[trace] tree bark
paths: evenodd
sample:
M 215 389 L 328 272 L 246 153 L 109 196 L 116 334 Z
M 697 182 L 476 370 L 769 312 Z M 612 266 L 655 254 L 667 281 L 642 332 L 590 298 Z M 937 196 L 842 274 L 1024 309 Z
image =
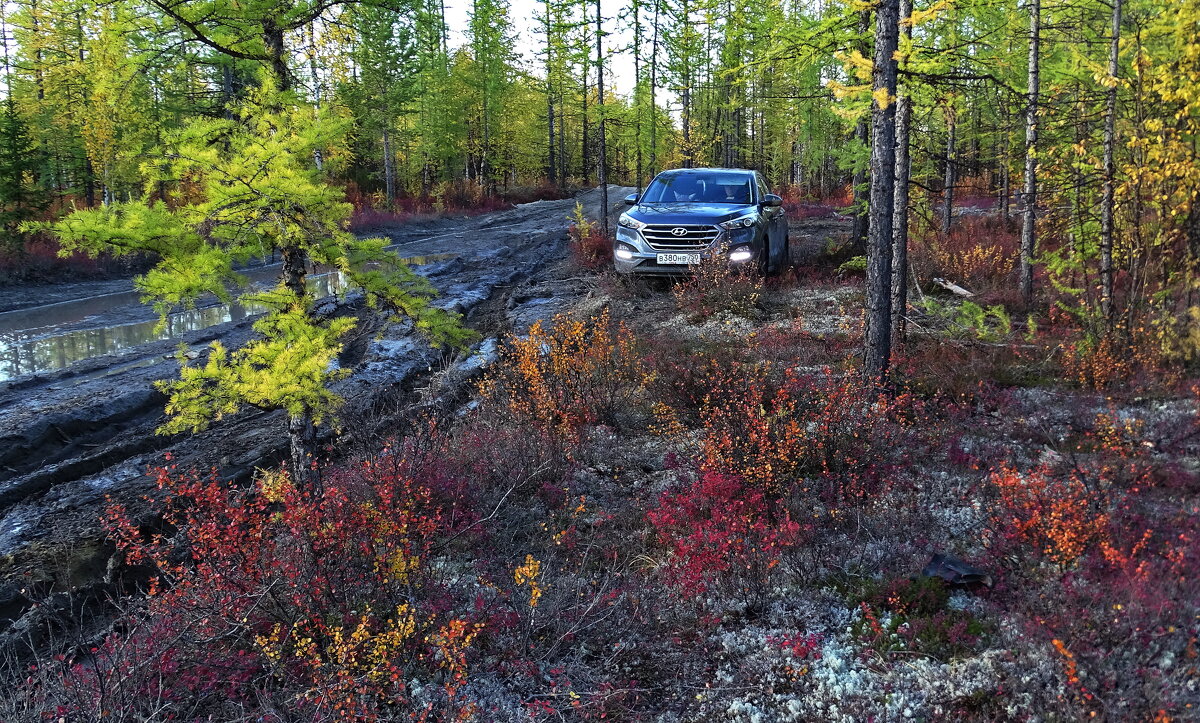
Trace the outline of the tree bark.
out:
M 270 66 L 278 84 L 278 89 L 282 91 L 290 90 L 292 86 L 292 78 L 286 62 L 286 56 L 284 34 L 284 30 L 272 21 L 264 21 L 262 26 L 263 40 L 268 52 Z
M 852 176 L 852 184 L 854 200 L 855 212 L 851 234 L 851 242 L 856 250 L 863 250 L 866 246 L 869 229 L 869 220 L 867 204 L 861 202 L 862 188 L 867 182 L 867 168 L 860 166 L 854 172 Z M 866 148 L 869 140 L 869 131 L 867 122 L 865 118 L 858 121 L 855 131 L 855 139 Z
M 306 412 L 302 414 L 289 416 L 288 424 L 291 470 L 293 479 L 297 485 L 309 486 L 314 480 L 316 476 L 312 466 L 316 451 L 316 440 L 317 432 L 310 413 Z
M 291 466 L 294 479 L 299 485 L 309 482 L 313 477 L 311 465 L 315 449 L 316 432 L 311 413 L 307 410 L 301 414 L 289 415 L 289 434 Z M 295 298 L 296 303 L 305 304 L 307 300 L 306 273 L 307 256 L 303 249 L 295 246 L 286 246 L 281 249 L 282 263 L 281 273 L 283 284 Z
M 581 99 L 582 103 L 581 157 L 581 169 L 584 185 L 590 185 L 590 153 L 587 92 L 588 86 L 588 61 L 585 54 L 582 64 L 583 71 Z
M 949 234 L 952 226 L 953 217 L 952 213 L 954 197 L 955 171 L 956 123 L 955 110 L 950 106 L 947 110 L 947 138 L 945 158 L 943 198 L 941 225 L 943 234 Z
M 394 207 L 396 195 L 395 182 L 395 168 L 394 157 L 391 144 L 391 138 L 389 128 L 390 124 L 389 120 L 385 119 L 382 130 L 383 162 L 384 167 L 386 202 L 389 209 Z
M 650 61 L 650 106 L 651 110 L 649 176 L 656 175 L 658 170 L 657 147 L 657 118 L 656 97 L 657 75 L 657 61 L 659 53 L 659 40 L 661 0 L 655 0 L 654 11 L 652 50 Z
M 855 210 L 851 235 L 851 242 L 856 251 L 865 251 L 869 229 L 869 220 L 867 204 L 861 201 L 861 187 L 867 183 L 867 169 L 859 163 L 852 176 L 852 182 Z M 868 119 L 864 117 L 857 122 L 855 130 L 855 138 L 864 147 L 868 146 L 869 138 Z M 870 11 L 861 11 L 859 15 L 859 31 L 865 35 L 870 26 Z M 864 40 L 861 50 L 864 56 L 867 55 L 869 48 Z
M 909 132 L 911 117 L 911 98 L 906 88 L 898 88 L 896 107 L 896 134 L 892 244 L 893 264 L 891 284 L 892 347 L 902 344 L 906 338 L 906 315 L 908 299 L 908 212 L 910 167 Z M 911 40 L 912 26 L 908 22 L 912 11 L 912 0 L 899 0 L 899 19 L 904 23 L 904 35 Z
M 600 0 L 595 1 L 595 20 L 596 52 L 599 128 L 599 150 L 598 177 L 601 190 L 601 201 L 600 218 L 602 231 L 605 238 L 609 236 L 608 209 L 606 134 L 606 122 L 604 90 L 604 70 L 602 44 L 603 34 L 602 25 L 601 4 Z
M 1028 63 L 1028 81 L 1026 115 L 1026 145 L 1024 190 L 1023 197 L 1024 213 L 1021 236 L 1020 265 L 1020 288 L 1023 301 L 1027 307 L 1032 302 L 1033 290 L 1033 258 L 1036 247 L 1036 238 L 1037 164 L 1036 149 L 1038 134 L 1037 120 L 1039 92 L 1040 0 L 1030 0 L 1030 33 Z
M 634 18 L 634 82 L 633 101 L 635 105 L 634 112 L 635 178 L 635 184 L 639 196 L 643 188 L 643 173 L 644 167 L 642 135 L 643 105 L 639 98 L 639 94 L 642 78 L 640 49 L 642 42 L 642 27 L 640 17 L 640 3 L 635 1 L 633 6 Z
M 550 0 L 546 0 L 544 6 L 545 18 L 544 27 L 546 39 L 546 60 L 545 64 L 548 135 L 548 149 L 547 172 L 548 180 L 551 185 L 557 185 L 555 147 L 555 124 L 553 73 L 553 63 L 552 10 Z
M 891 354 L 891 300 L 893 223 L 896 153 L 896 106 L 897 62 L 895 57 L 898 41 L 899 0 L 882 0 L 876 7 L 875 51 L 873 77 L 873 87 L 877 93 L 872 112 L 872 128 L 870 218 L 867 252 L 867 313 L 864 358 L 864 372 L 868 380 L 880 383 L 886 377 Z M 887 95 L 880 100 L 881 91 Z
M 1112 34 L 1110 48 L 1108 74 L 1112 86 L 1108 90 L 1106 101 L 1103 160 L 1104 174 L 1101 215 L 1101 261 L 1102 311 L 1107 324 L 1111 325 L 1114 315 L 1113 265 L 1115 186 L 1115 162 L 1114 158 L 1116 105 L 1118 91 L 1116 81 L 1119 70 L 1119 49 L 1122 0 L 1112 0 Z

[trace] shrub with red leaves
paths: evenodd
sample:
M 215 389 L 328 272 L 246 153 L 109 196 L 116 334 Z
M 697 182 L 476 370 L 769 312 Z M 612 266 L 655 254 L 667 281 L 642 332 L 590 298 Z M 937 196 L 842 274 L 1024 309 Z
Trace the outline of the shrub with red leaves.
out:
M 749 607 L 760 605 L 765 596 L 771 572 L 779 563 L 783 554 L 803 541 L 805 529 L 791 517 L 789 512 L 758 489 L 750 486 L 737 476 L 706 472 L 677 492 L 663 493 L 657 507 L 646 512 L 655 536 L 668 554 L 663 570 L 668 583 L 693 592 L 713 589 L 733 595 Z
M 386 464 L 369 464 L 326 478 L 319 489 L 298 489 L 283 473 L 266 475 L 255 489 L 237 489 L 219 481 L 162 469 L 158 473 L 164 519 L 177 536 L 151 535 L 148 540 L 117 505 L 108 510 L 113 539 L 129 563 L 151 566 L 156 572 L 147 598 L 104 644 L 68 662 L 58 691 L 40 691 L 68 715 L 146 719 L 244 719 L 252 710 L 259 720 L 393 720 L 400 717 L 455 719 L 471 713 L 454 695 L 466 679 L 466 653 L 482 623 L 468 616 L 456 616 L 435 594 L 438 586 L 429 574 L 429 556 L 443 526 L 440 510 L 431 504 L 429 491 Z

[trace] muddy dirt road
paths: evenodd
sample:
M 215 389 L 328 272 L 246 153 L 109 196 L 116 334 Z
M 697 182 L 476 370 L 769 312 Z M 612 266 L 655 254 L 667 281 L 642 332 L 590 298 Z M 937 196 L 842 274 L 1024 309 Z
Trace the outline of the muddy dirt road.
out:
M 199 435 L 157 436 L 153 431 L 163 420 L 164 399 L 152 382 L 179 374 L 173 352 L 180 343 L 202 356 L 213 339 L 235 347 L 252 334 L 253 311 L 212 304 L 173 317 L 165 333 L 151 334 L 156 318 L 124 281 L 47 290 L 46 297 L 58 303 L 0 312 L 0 341 L 7 363 L 0 378 L 0 561 L 26 548 L 57 544 L 65 538 L 86 538 L 98 529 L 98 513 L 107 493 L 131 500 L 150 487 L 146 467 L 160 463 L 168 452 L 180 466 L 215 467 L 224 477 L 245 477 L 257 467 L 277 462 L 286 444 L 279 415 L 248 411 Z M 442 292 L 439 304 L 466 314 L 521 282 L 535 281 L 550 261 L 565 255 L 568 220 L 575 199 L 527 203 L 510 210 L 467 219 L 442 219 L 381 230 L 375 234 L 391 238 L 399 255 L 411 258 Z M 347 402 L 347 420 L 394 405 L 427 373 L 452 363 L 412 334 L 406 323 L 389 323 L 360 309 L 351 294 L 340 307 L 331 297 L 324 303 L 330 313 L 355 313 L 361 319 L 339 362 L 356 373 L 337 387 Z M 599 208 L 599 190 L 584 193 L 579 199 L 593 215 Z M 336 279 L 316 278 L 322 292 L 337 291 Z M 610 187 L 610 201 L 618 201 L 632 189 Z M 2 303 L 12 310 L 25 301 L 9 297 Z M 472 317 L 472 323 L 486 326 L 496 322 Z

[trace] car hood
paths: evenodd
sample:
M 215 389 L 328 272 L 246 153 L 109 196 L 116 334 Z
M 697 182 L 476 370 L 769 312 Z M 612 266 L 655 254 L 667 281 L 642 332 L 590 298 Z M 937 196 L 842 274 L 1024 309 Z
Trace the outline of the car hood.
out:
M 691 202 L 637 205 L 628 214 L 640 221 L 651 224 L 717 224 L 755 212 L 758 208 L 752 204 L 740 205 Z

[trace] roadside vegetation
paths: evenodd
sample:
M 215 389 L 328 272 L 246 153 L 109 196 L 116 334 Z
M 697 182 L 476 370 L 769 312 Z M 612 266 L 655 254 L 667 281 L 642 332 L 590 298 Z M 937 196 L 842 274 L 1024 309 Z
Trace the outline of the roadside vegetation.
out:
M 767 283 L 705 273 L 667 289 L 592 272 L 584 244 L 561 273 L 587 275 L 592 292 L 576 309 L 509 337 L 464 404 L 422 415 L 385 446 L 360 460 L 318 465 L 314 481 L 298 485 L 285 470 L 263 471 L 251 487 L 233 487 L 203 471 L 161 467 L 152 505 L 111 502 L 107 519 L 127 589 L 108 636 L 83 644 L 59 638 L 59 654 L 36 659 L 2 716 L 16 720 L 39 713 L 125 720 L 436 720 L 675 719 L 785 720 L 891 718 L 992 720 L 1038 714 L 1066 719 L 1187 719 L 1196 704 L 1197 494 L 1200 384 L 1165 358 L 1145 353 L 1122 388 L 1082 371 L 1105 362 L 1045 311 L 1032 324 L 988 325 L 987 335 L 963 332 L 966 302 L 929 284 L 931 314 L 915 308 L 887 390 L 862 381 L 861 281 L 840 273 L 818 244 L 808 264 Z M 947 553 L 986 571 L 993 585 L 958 585 L 921 572 L 934 553 Z M 986 266 L 963 256 L 981 288 L 1010 274 L 1011 261 Z M 741 299 L 741 307 L 706 310 L 692 299 Z
M 0 720 L 444 721 L 609 720 L 1193 720 L 1200 705 L 1200 504 L 1200 32 L 1198 0 L 960 0 L 750 4 L 741 0 L 634 0 L 615 14 L 596 0 L 546 0 L 530 18 L 513 19 L 504 0 L 475 0 L 458 48 L 440 2 L 233 3 L 222 0 L 18 0 L 0 5 L 5 77 L 0 123 L 0 275 L 16 281 L 133 272 L 162 315 L 207 293 L 223 299 L 243 290 L 238 265 L 280 251 L 280 286 L 254 295 L 267 309 L 245 347 L 180 354 L 181 377 L 164 382 L 174 434 L 202 428 L 245 410 L 287 412 L 292 464 L 261 470 L 245 485 L 165 458 L 152 469 L 156 491 L 139 500 L 110 488 L 86 596 L 70 578 L 5 559 L 0 610 Z M 613 276 L 607 180 L 642 187 L 655 172 L 678 165 L 758 168 L 786 200 L 797 266 L 765 281 L 712 263 L 671 284 Z M 566 310 L 519 322 L 495 309 L 480 345 L 454 309 L 440 307 L 428 279 L 384 257 L 386 242 L 360 236 L 425 215 L 488 213 L 516 201 L 559 197 L 599 181 L 600 210 L 578 208 L 547 298 Z M 359 319 L 305 287 L 315 260 L 343 272 L 365 295 L 353 312 L 366 321 L 376 304 L 453 350 L 421 378 L 468 385 L 402 413 L 381 443 L 341 444 L 348 421 L 330 383 L 355 371 L 341 366 L 344 339 Z M 631 87 L 612 90 L 615 54 L 633 55 Z M 516 305 L 523 283 L 516 272 L 489 306 Z M 538 38 L 536 59 L 517 54 L 517 26 Z M 420 358 L 407 338 L 389 362 Z

